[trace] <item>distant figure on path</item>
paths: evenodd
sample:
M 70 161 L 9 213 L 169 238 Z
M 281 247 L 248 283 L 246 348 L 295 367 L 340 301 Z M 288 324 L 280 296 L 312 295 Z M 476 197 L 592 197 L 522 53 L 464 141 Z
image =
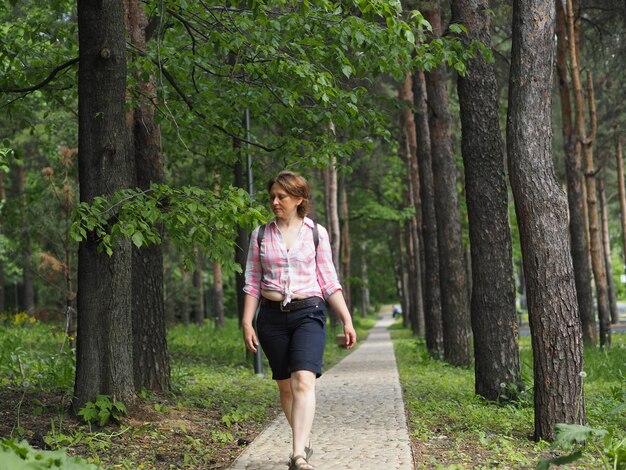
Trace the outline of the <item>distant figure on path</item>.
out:
M 259 342 L 267 357 L 280 393 L 281 404 L 292 431 L 292 452 L 289 458 L 289 470 L 310 470 L 315 468 L 309 462 L 312 451 L 309 441 L 316 408 L 315 381 L 322 373 L 322 361 L 326 338 L 326 319 L 324 298 L 326 299 L 343 324 L 347 348 L 353 347 L 356 342 L 356 335 L 335 269 L 327 230 L 307 217 L 311 191 L 309 184 L 301 175 L 284 170 L 268 183 L 267 188 L 275 218 L 267 224 L 257 228 L 252 233 L 245 273 L 245 298 L 242 325 L 245 345 L 255 353 Z M 252 326 L 258 305 L 257 333 Z

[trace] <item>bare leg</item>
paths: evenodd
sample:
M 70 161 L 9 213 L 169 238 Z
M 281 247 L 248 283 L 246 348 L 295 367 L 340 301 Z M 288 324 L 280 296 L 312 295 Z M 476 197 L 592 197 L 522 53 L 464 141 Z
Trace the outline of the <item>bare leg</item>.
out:
M 314 418 L 316 405 L 315 388 L 316 374 L 309 371 L 302 370 L 291 373 L 291 392 L 292 396 L 291 419 L 290 423 L 292 430 L 293 440 L 292 455 L 305 455 L 305 447 L 308 442 Z M 281 394 L 281 403 L 282 401 L 282 392 Z
M 291 415 L 293 403 L 293 397 L 291 389 L 291 379 L 286 379 L 282 380 L 277 380 L 276 382 L 278 386 L 280 394 L 280 398 L 281 406 L 289 424 L 292 425 Z

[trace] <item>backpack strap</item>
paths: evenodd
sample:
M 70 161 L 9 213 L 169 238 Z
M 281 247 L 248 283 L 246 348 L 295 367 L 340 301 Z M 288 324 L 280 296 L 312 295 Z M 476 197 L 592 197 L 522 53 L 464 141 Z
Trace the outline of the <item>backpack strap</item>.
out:
M 317 261 L 317 250 L 319 243 L 319 233 L 317 221 L 313 221 L 314 225 L 312 230 L 312 234 L 314 242 L 315 250 L 315 257 Z M 259 228 L 257 235 L 257 245 L 260 251 L 264 237 L 267 224 L 262 224 Z
M 257 245 L 260 251 L 263 239 L 265 234 L 266 226 L 268 224 L 264 224 L 259 227 L 259 230 L 257 234 Z

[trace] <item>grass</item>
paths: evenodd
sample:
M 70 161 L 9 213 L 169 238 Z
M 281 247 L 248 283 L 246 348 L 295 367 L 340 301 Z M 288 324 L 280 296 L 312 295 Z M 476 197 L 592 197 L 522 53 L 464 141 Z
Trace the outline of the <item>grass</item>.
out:
M 454 367 L 429 357 L 423 342 L 413 337 L 411 332 L 395 324 L 392 334 L 403 390 L 417 468 L 447 469 L 534 468 L 540 459 L 567 452 L 557 451 L 544 442 L 533 442 L 533 407 L 531 394 L 522 394 L 517 401 L 505 405 L 490 403 L 474 394 L 474 375 L 472 370 Z M 626 416 L 624 412 L 612 412 L 626 401 L 626 334 L 613 335 L 613 346 L 610 350 L 591 349 L 585 350 L 585 395 L 588 426 L 615 429 L 617 437 L 626 438 Z M 529 337 L 521 337 L 520 355 L 527 388 L 532 394 L 532 355 Z M 597 458 L 587 452 L 584 459 L 576 461 L 576 468 L 600 469 Z
M 224 329 L 216 329 L 212 324 L 179 326 L 168 329 L 168 338 L 173 394 L 157 395 L 144 390 L 139 393 L 141 400 L 118 425 L 108 425 L 103 428 L 86 425 L 68 413 L 74 378 L 74 353 L 61 327 L 37 322 L 27 315 L 0 315 L 0 436 L 27 441 L 35 448 L 64 449 L 70 454 L 85 457 L 90 463 L 109 468 L 149 469 L 192 468 L 226 468 L 246 444 L 280 412 L 278 393 L 266 361 L 264 365 L 265 375 L 256 375 L 253 370 L 253 358 L 245 349 L 236 319 L 227 319 Z M 326 370 L 349 352 L 336 346 L 335 335 L 342 331 L 329 326 L 324 360 Z M 355 327 L 362 340 L 375 322 L 373 318 L 355 318 Z

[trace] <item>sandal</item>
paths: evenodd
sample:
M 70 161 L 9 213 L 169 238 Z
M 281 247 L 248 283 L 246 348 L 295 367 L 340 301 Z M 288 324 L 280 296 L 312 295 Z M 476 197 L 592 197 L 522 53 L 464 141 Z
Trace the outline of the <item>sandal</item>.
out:
M 304 451 L 305 449 L 305 460 L 309 461 L 313 453 L 313 449 L 310 443 L 309 446 L 305 446 Z
M 308 463 L 306 458 L 302 455 L 296 455 L 291 457 L 290 456 L 289 465 L 289 470 L 314 470 L 314 467 Z

